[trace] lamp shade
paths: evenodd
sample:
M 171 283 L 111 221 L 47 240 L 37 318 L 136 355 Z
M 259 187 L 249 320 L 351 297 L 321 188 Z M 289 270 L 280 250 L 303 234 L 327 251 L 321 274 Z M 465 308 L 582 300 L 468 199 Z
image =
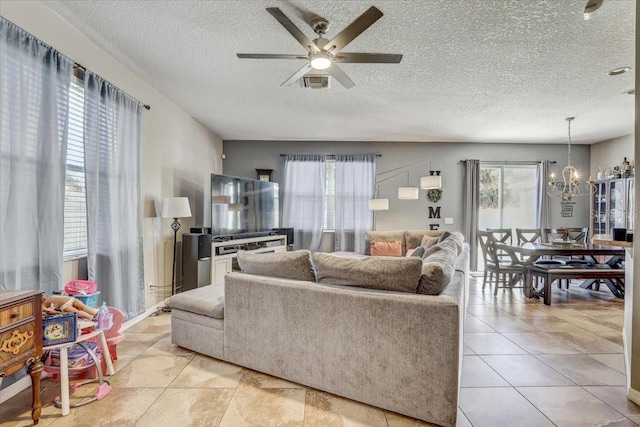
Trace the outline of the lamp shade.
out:
M 440 189 L 442 186 L 441 176 L 439 175 L 431 175 L 429 176 L 425 176 L 420 178 L 420 188 L 423 189 Z
M 161 212 L 161 217 L 166 218 L 179 218 L 190 217 L 192 216 L 190 208 L 189 201 L 187 197 L 168 197 L 163 200 Z
M 416 187 L 399 187 L 398 190 L 398 199 L 409 200 L 415 200 L 419 199 L 419 189 Z
M 369 202 L 369 210 L 376 211 L 385 210 L 389 210 L 389 199 L 370 199 Z

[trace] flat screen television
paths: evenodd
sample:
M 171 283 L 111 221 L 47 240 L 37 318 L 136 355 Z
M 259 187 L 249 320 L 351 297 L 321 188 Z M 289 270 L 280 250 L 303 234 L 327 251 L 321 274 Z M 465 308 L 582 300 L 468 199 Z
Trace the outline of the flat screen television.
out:
M 211 174 L 211 236 L 227 236 L 268 232 L 279 227 L 279 187 L 278 183 L 269 182 L 217 174 Z

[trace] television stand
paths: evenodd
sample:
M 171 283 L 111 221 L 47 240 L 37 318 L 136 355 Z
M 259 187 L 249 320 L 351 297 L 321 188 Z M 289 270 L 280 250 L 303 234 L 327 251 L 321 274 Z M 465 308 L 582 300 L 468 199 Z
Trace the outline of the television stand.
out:
M 210 279 L 212 284 L 223 284 L 225 274 L 234 271 L 234 261 L 236 261 L 238 250 L 245 250 L 252 253 L 257 253 L 278 252 L 287 250 L 287 239 L 286 235 L 265 235 L 261 236 L 223 241 L 213 241 L 211 244 L 211 254 Z M 236 266 L 235 270 L 239 270 Z

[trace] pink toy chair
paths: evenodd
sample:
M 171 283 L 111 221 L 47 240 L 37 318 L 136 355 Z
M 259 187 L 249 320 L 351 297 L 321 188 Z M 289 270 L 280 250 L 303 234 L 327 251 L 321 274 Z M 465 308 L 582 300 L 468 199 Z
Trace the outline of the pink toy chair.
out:
M 113 361 L 117 361 L 117 354 L 116 347 L 118 343 L 124 339 L 124 335 L 120 331 L 121 326 L 126 319 L 126 315 L 118 309 L 113 307 L 108 307 L 109 312 L 112 314 L 113 325 L 110 329 L 103 331 L 109 348 L 109 352 Z

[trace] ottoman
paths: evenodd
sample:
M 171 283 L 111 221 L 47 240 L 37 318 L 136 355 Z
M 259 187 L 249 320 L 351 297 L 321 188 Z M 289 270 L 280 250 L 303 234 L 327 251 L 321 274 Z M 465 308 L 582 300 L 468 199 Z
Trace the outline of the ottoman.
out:
M 171 309 L 171 342 L 177 345 L 218 359 L 223 359 L 224 353 L 224 284 L 213 284 L 191 290 L 172 296 L 169 303 Z

